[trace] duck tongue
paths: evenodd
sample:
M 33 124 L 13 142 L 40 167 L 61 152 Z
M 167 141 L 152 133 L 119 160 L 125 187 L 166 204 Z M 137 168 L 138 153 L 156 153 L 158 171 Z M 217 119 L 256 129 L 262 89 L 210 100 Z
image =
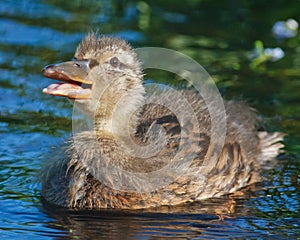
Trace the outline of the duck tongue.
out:
M 87 88 L 83 88 L 80 86 L 75 84 L 67 83 L 55 83 L 48 86 L 48 87 L 43 89 L 43 93 L 51 95 L 69 97 L 67 98 L 74 99 L 79 99 L 77 98 L 84 99 L 89 98 L 91 94 L 91 89 Z

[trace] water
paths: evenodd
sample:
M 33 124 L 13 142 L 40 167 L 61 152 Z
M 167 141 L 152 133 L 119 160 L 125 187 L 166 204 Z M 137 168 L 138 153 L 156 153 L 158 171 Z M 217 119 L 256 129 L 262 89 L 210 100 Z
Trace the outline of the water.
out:
M 195 239 L 200 238 L 272 238 L 277 239 L 300 238 L 300 189 L 299 185 L 300 177 L 300 111 L 299 107 L 300 97 L 300 35 L 285 39 L 273 36 L 271 31 L 275 22 L 294 18 L 299 22 L 300 3 L 296 1 L 288 3 L 278 0 L 271 3 L 258 1 L 164 1 L 160 3 L 153 1 L 91 1 L 87 4 L 79 0 L 69 2 L 48 0 L 15 1 L 1 0 L 0 5 L 0 169 L 0 239 L 20 239 L 101 238 L 105 239 L 134 238 L 142 239 L 169 238 Z M 177 207 L 135 211 L 108 210 L 89 212 L 79 212 L 63 210 L 42 203 L 40 197 L 40 185 L 36 178 L 42 157 L 52 146 L 59 145 L 71 132 L 72 105 L 65 99 L 43 95 L 41 90 L 52 81 L 42 76 L 40 70 L 47 64 L 71 59 L 76 46 L 85 33 L 92 29 L 99 29 L 102 33 L 113 34 L 125 38 L 135 46 L 155 46 L 171 48 L 183 52 L 198 61 L 213 77 L 225 98 L 244 99 L 257 109 L 263 118 L 264 128 L 288 133 L 285 139 L 286 152 L 278 157 L 278 164 L 265 173 L 266 181 L 241 195 L 233 197 L 225 197 Z M 258 40 L 262 42 L 264 48 L 281 48 L 286 55 L 276 62 L 264 62 L 259 54 L 255 59 L 248 59 L 249 54 Z M 168 75 L 158 72 L 149 71 L 147 77 L 166 83 Z

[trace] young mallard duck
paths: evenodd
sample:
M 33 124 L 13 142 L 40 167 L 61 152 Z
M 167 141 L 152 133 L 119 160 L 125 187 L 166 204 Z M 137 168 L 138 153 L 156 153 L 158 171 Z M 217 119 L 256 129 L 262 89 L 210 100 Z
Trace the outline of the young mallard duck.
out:
M 94 120 L 94 129 L 74 134 L 61 150 L 52 155 L 51 159 L 47 159 L 42 169 L 42 195 L 45 200 L 53 204 L 74 209 L 90 209 L 113 208 L 134 209 L 154 207 L 165 205 L 175 205 L 207 198 L 216 197 L 234 192 L 261 180 L 260 173 L 264 163 L 280 153 L 282 134 L 257 131 L 255 112 L 244 103 L 224 102 L 226 110 L 227 134 L 220 154 L 211 154 L 211 164 L 203 164 L 208 152 L 213 153 L 215 148 L 211 143 L 211 122 L 210 115 L 204 100 L 192 90 L 181 90 L 182 97 L 188 102 L 199 124 L 197 131 L 192 131 L 188 128 L 182 127 L 180 121 L 170 109 L 158 104 L 145 103 L 146 97 L 141 66 L 135 52 L 124 40 L 110 37 L 100 37 L 92 33 L 87 35 L 77 48 L 74 61 L 46 66 L 43 70 L 44 76 L 63 82 L 52 84 L 42 91 L 47 94 L 66 97 L 74 100 L 77 107 Z M 173 101 L 181 101 L 170 94 L 166 96 Z M 149 154 L 145 149 L 153 150 L 156 154 Z M 141 147 L 142 151 L 135 151 L 136 146 Z M 149 144 L 157 140 L 156 145 Z M 163 131 L 163 138 L 158 136 Z

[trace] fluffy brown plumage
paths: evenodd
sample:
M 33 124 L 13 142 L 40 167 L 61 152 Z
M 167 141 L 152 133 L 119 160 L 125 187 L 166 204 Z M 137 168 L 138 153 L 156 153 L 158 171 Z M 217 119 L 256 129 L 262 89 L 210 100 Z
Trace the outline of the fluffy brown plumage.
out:
M 258 132 L 256 128 L 256 117 L 254 111 L 244 103 L 232 102 L 224 102 L 226 110 L 227 134 L 223 148 L 219 156 L 212 155 L 211 166 L 202 164 L 207 152 L 214 152 L 214 147 L 211 143 L 211 121 L 207 106 L 203 99 L 194 90 L 182 90 L 183 98 L 187 100 L 199 124 L 198 132 L 188 131 L 190 126 L 182 127 L 174 113 L 161 105 L 145 104 L 145 89 L 143 85 L 143 75 L 140 64 L 133 49 L 124 40 L 107 37 L 98 37 L 94 34 L 89 34 L 77 48 L 74 61 L 45 67 L 44 76 L 64 81 L 64 84 L 52 84 L 43 91 L 48 94 L 76 99 L 76 106 L 94 120 L 94 130 L 77 133 L 59 150 L 55 150 L 55 155 L 45 161 L 42 171 L 42 195 L 48 202 L 65 207 L 79 209 L 122 208 L 133 209 L 153 207 L 164 205 L 174 205 L 186 202 L 191 202 L 206 198 L 215 197 L 234 192 L 253 183 L 261 181 L 260 172 L 265 161 L 273 159 L 279 152 L 283 135 L 279 133 Z M 140 156 L 144 151 L 132 153 L 133 149 L 125 150 L 127 142 L 133 141 L 138 146 L 145 146 L 157 138 L 159 131 L 154 130 L 158 126 L 165 130 L 164 145 L 155 155 L 145 158 Z M 170 180 L 167 184 L 161 183 L 161 187 L 147 191 L 147 178 L 142 177 L 149 173 L 158 174 L 159 170 L 169 164 L 175 169 L 167 173 L 165 177 Z M 180 99 L 172 99 L 172 95 L 164 92 L 163 96 L 175 102 L 181 107 Z M 135 178 L 129 178 L 123 171 L 137 174 Z M 122 169 L 115 172 L 104 172 L 103 169 L 112 169 Z M 87 87 L 80 87 L 78 83 L 86 83 Z M 187 166 L 185 159 L 191 159 Z M 177 175 L 179 169 L 183 174 Z M 161 174 L 156 176 L 160 180 Z

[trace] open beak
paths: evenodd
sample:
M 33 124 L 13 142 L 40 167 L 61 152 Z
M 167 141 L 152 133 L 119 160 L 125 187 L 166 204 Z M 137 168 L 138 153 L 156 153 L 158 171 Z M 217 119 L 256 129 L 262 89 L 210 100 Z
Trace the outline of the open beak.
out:
M 86 99 L 90 98 L 91 94 L 92 82 L 86 79 L 89 71 L 89 63 L 86 59 L 81 61 L 70 61 L 57 64 L 47 65 L 42 71 L 44 76 L 49 78 L 58 80 L 62 82 L 52 84 L 47 87 L 43 89 L 43 93 L 52 95 L 57 96 L 62 96 L 67 97 L 71 99 Z

